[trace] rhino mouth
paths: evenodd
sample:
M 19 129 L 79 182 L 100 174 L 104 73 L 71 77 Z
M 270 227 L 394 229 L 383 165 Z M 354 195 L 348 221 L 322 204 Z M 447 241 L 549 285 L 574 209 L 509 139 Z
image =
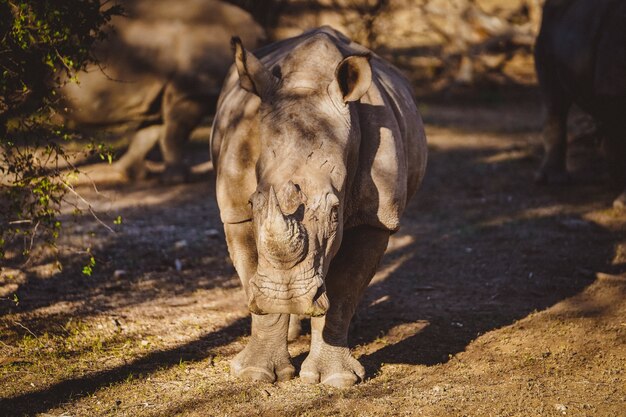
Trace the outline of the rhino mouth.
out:
M 258 273 L 249 280 L 249 291 L 248 309 L 255 314 L 297 314 L 313 316 L 322 316 L 328 311 L 329 303 L 323 277 L 312 268 L 304 275 L 295 280 L 284 279 L 280 276 L 271 276 Z

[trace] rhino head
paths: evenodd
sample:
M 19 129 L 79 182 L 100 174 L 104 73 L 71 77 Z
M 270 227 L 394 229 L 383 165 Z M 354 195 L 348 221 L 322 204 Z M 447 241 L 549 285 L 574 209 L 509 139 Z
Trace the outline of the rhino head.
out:
M 325 314 L 329 307 L 325 281 L 332 258 L 338 253 L 342 238 L 347 195 L 359 157 L 360 131 L 355 107 L 351 103 L 360 99 L 368 90 L 372 81 L 372 74 L 368 55 L 343 56 L 327 35 L 321 34 L 291 51 L 283 61 L 266 65 L 245 49 L 237 38 L 232 39 L 240 86 L 260 99 L 257 134 L 261 150 L 256 166 L 257 189 L 249 198 L 258 254 L 258 268 L 247 284 L 248 307 L 255 314 L 288 313 L 318 316 Z

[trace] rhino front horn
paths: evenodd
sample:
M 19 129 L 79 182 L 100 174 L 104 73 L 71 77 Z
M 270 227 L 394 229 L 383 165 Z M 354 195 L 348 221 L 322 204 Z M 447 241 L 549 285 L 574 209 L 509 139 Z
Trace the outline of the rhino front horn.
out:
M 266 229 L 274 234 L 279 234 L 287 232 L 289 228 L 285 217 L 280 207 L 276 193 L 272 185 L 269 192 L 269 200 L 267 213 L 267 217 L 265 223 Z
M 282 211 L 274 188 L 270 186 L 269 195 L 269 199 L 266 217 L 263 222 L 259 239 L 259 243 L 261 251 L 265 256 L 269 262 L 279 269 L 289 269 L 302 259 L 305 255 L 307 242 L 306 236 L 306 232 L 302 226 L 298 221 L 290 217 L 285 216 Z

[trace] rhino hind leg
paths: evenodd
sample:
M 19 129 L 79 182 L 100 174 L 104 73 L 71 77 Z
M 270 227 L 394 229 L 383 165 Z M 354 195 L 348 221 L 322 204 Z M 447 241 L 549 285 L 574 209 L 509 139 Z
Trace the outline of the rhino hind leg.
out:
M 140 128 L 132 137 L 127 150 L 113 166 L 114 169 L 123 173 L 129 180 L 139 180 L 145 178 L 146 174 L 145 160 L 146 156 L 159 140 L 162 135 L 163 130 L 163 126 L 159 124 L 155 124 Z
M 245 348 L 231 361 L 230 367 L 232 376 L 247 380 L 265 382 L 284 381 L 293 378 L 296 370 L 291 363 L 290 357 L 287 347 L 287 336 L 289 325 L 289 314 L 274 314 L 260 315 L 252 314 L 252 329 L 251 336 Z
M 303 381 L 309 383 L 321 383 L 337 387 L 348 387 L 365 378 L 365 369 L 351 354 L 347 342 L 349 326 L 359 301 L 376 270 L 388 243 L 389 232 L 367 226 L 360 226 L 345 232 L 340 250 L 332 262 L 326 280 L 327 291 L 331 306 L 325 316 L 311 318 L 311 346 L 309 354 L 302 366 L 300 376 Z
M 570 179 L 566 166 L 567 154 L 567 117 L 572 103 L 561 93 L 556 91 L 550 91 L 546 96 L 546 107 L 547 113 L 543 131 L 543 137 L 545 154 L 540 168 L 535 177 L 535 181 L 540 184 L 561 184 L 568 183 Z
M 288 332 L 288 341 L 293 341 L 297 339 L 300 335 L 302 331 L 301 320 L 299 315 L 295 314 L 291 314 L 290 316 Z
M 177 183 L 187 181 L 189 177 L 190 168 L 183 158 L 184 147 L 193 131 L 200 123 L 207 112 L 209 104 L 209 97 L 190 95 L 171 84 L 165 88 L 162 111 L 165 128 L 159 142 L 162 155 L 165 165 L 165 170 L 162 176 L 162 181 L 166 183 Z
M 621 188 L 622 192 L 613 202 L 613 208 L 620 210 L 626 210 L 626 138 L 623 137 L 623 130 L 616 126 L 605 126 L 606 134 L 603 143 L 603 149 L 607 162 L 608 170 L 612 180 L 617 187 Z

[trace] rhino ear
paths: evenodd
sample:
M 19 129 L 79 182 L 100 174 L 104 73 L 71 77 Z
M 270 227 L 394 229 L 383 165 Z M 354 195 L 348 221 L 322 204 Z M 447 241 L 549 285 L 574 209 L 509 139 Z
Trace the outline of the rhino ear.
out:
M 335 75 L 342 93 L 344 102 L 357 101 L 365 94 L 371 85 L 372 75 L 370 60 L 371 56 L 369 54 L 365 55 L 357 55 L 349 56 L 343 59 L 336 68 Z
M 244 48 L 239 37 L 234 37 L 230 40 L 234 55 L 236 67 L 239 75 L 240 85 L 245 90 L 258 96 L 263 100 L 268 98 L 275 89 L 278 83 L 278 79 L 264 66 L 258 58 Z

